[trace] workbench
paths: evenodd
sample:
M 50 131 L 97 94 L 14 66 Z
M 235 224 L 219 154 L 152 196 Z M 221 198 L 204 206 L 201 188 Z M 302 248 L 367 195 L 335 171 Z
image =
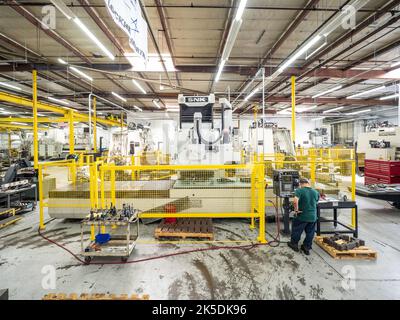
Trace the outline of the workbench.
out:
M 322 234 L 333 234 L 337 233 L 342 234 L 352 234 L 356 239 L 358 236 L 358 208 L 356 202 L 352 201 L 320 201 L 317 205 L 317 228 L 316 232 L 319 237 Z M 342 210 L 347 209 L 354 210 L 355 218 L 355 222 L 354 226 L 340 222 L 338 219 L 338 210 Z M 321 218 L 321 214 L 322 210 L 327 211 L 331 211 L 333 215 L 332 219 Z M 333 229 L 325 230 L 321 230 L 321 223 L 333 223 Z M 338 225 L 342 227 L 341 229 L 337 229 Z
M 373 187 L 369 186 L 359 185 L 356 186 L 356 194 L 362 196 L 385 201 L 393 202 L 393 206 L 400 209 L 400 184 L 389 184 L 387 185 L 377 186 Z

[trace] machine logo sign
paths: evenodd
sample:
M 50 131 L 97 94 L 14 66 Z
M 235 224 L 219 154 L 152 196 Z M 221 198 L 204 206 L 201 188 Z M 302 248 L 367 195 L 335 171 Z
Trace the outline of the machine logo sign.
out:
M 185 97 L 185 102 L 188 103 L 199 103 L 199 102 L 203 103 L 207 103 L 208 101 L 208 97 Z

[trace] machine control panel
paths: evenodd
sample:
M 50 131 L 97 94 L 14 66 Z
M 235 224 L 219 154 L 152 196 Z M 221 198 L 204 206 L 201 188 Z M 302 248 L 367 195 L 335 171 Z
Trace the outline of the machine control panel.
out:
M 299 187 L 300 176 L 298 171 L 289 169 L 283 169 L 279 170 L 274 170 L 273 175 L 273 186 L 274 194 L 280 197 L 293 197 L 296 189 Z

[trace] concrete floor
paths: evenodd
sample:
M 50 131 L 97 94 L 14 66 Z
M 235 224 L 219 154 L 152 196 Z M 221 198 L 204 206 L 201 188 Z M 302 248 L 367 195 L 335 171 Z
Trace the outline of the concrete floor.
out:
M 377 261 L 353 260 L 334 260 L 316 245 L 310 256 L 292 252 L 284 243 L 277 248 L 265 246 L 246 251 L 242 250 L 223 250 L 195 253 L 134 264 L 120 265 L 100 265 L 82 266 L 68 253 L 40 238 L 37 234 L 38 216 L 37 212 L 25 215 L 22 220 L 15 225 L 0 230 L 0 289 L 9 288 L 10 299 L 41 299 L 45 293 L 78 293 L 149 294 L 151 299 L 400 299 L 400 211 L 393 209 L 385 202 L 358 198 L 360 210 L 360 237 L 366 241 L 367 245 L 378 251 Z M 194 248 L 210 246 L 202 244 L 155 244 L 152 235 L 155 225 L 141 227 L 141 241 L 129 259 L 134 260 Z M 78 253 L 80 249 L 80 226 L 78 222 L 56 220 L 48 222 L 45 235 L 65 245 L 74 252 Z M 252 239 L 256 238 L 256 233 L 250 230 L 247 223 L 237 220 L 214 220 L 217 240 L 229 239 L 230 241 Z M 44 267 L 49 265 L 55 267 L 56 287 L 52 289 L 44 289 L 42 285 Z M 354 271 L 354 282 L 349 282 L 345 279 L 348 270 Z M 270 223 L 267 230 L 273 234 L 276 226 Z

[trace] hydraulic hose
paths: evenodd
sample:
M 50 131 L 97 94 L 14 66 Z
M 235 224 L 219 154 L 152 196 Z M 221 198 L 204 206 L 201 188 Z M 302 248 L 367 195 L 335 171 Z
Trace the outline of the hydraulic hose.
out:
M 223 106 L 221 109 L 221 124 L 222 128 L 219 137 L 214 141 L 208 141 L 206 140 L 202 137 L 200 128 L 199 124 L 200 120 L 198 119 L 195 120 L 196 132 L 198 136 L 200 142 L 207 145 L 213 145 L 217 143 L 222 139 L 224 130 L 225 128 L 225 124 L 224 113 L 225 109 Z
M 196 125 L 195 123 L 196 128 L 196 132 L 198 136 L 200 142 L 207 145 L 213 145 L 219 142 L 221 139 L 223 135 L 223 130 L 221 130 L 221 132 L 218 138 L 214 141 L 208 141 L 203 138 L 201 134 L 199 123 L 199 120 L 196 120 Z

